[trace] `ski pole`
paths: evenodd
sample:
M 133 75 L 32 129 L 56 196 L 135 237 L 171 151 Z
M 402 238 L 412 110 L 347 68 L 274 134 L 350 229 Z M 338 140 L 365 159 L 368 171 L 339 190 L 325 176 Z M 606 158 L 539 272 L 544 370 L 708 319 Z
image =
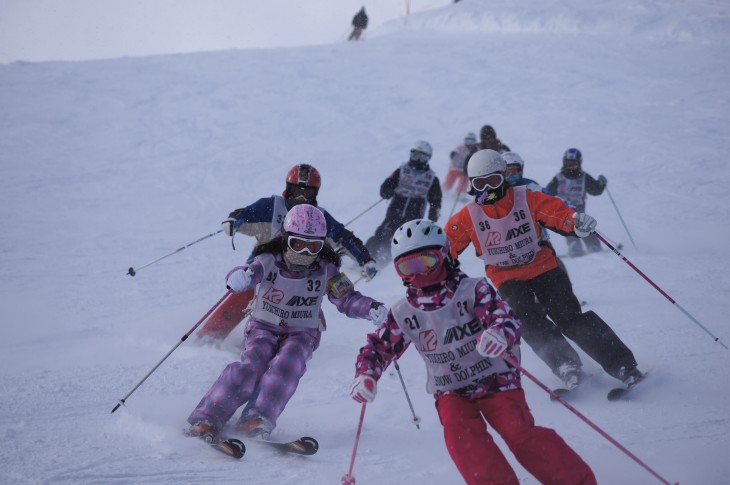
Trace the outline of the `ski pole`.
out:
M 420 431 L 420 424 L 421 418 L 416 415 L 403 378 L 397 360 L 393 360 L 394 366 L 397 372 L 401 383 L 409 406 L 413 417 L 413 422 Z
M 135 276 L 137 271 L 152 265 L 156 263 L 193 245 L 224 231 L 221 228 L 220 230 L 202 237 L 190 243 L 156 259 L 135 269 L 134 267 L 130 267 L 127 274 L 131 276 Z
M 550 395 L 554 399 L 558 401 L 616 447 L 650 473 L 661 482 L 666 485 L 673 485 L 669 481 L 665 479 L 603 430 L 554 392 L 547 386 L 522 367 L 515 358 L 505 354 L 503 357 L 505 361 L 517 369 Z
M 608 195 L 618 215 L 620 220 L 630 239 L 635 249 L 638 249 L 624 220 L 607 186 L 606 187 L 606 192 Z
M 625 262 L 666 298 L 691 320 L 698 326 L 714 339 L 714 341 L 718 343 L 727 350 L 728 348 L 720 339 L 713 334 L 694 317 L 664 291 L 641 271 L 625 257 L 614 246 L 609 243 L 605 237 L 596 231 L 593 231 L 594 234 L 619 257 Z
M 365 402 L 362 406 L 354 446 L 349 469 L 349 472 L 342 477 L 342 485 L 355 485 L 355 479 L 352 474 L 357 450 L 362 429 L 366 407 Z
M 111 413 L 114 413 L 120 406 L 125 404 L 126 399 L 130 397 L 156 370 L 195 330 L 233 291 L 228 290 L 205 314 L 181 339 L 144 377 L 141 381 L 135 385 L 133 389 L 126 394 L 112 410 Z
M 457 205 L 457 204 L 461 198 L 462 193 L 463 192 L 459 191 L 454 201 L 454 203 L 447 219 L 448 220 L 451 218 L 454 212 Z
M 343 225 L 346 227 L 353 222 L 373 208 L 377 205 L 385 200 L 383 197 L 363 211 L 352 219 Z

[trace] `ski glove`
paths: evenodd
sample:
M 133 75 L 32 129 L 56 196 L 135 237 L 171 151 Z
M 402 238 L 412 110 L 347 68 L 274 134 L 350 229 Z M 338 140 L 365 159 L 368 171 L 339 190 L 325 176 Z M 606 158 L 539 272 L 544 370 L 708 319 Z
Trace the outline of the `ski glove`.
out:
M 597 180 L 600 185 L 605 186 L 607 185 L 607 178 L 603 175 L 599 175 L 598 179 Z
M 227 219 L 221 223 L 221 225 L 225 234 L 232 237 L 235 234 L 236 230 L 236 219 L 234 218 L 229 218 Z
M 503 356 L 508 347 L 506 337 L 501 330 L 494 328 L 490 328 L 482 332 L 482 333 L 478 338 L 476 349 L 479 354 L 485 357 L 492 358 L 497 358 Z
M 231 290 L 235 293 L 238 293 L 247 289 L 251 282 L 253 273 L 252 269 L 239 266 L 229 272 L 226 278 L 227 288 Z
M 377 382 L 373 377 L 366 375 L 361 375 L 356 377 L 351 388 L 350 395 L 356 401 L 363 404 L 373 402 L 377 393 Z
M 388 310 L 383 304 L 379 303 L 373 303 L 369 311 L 369 315 L 373 324 L 378 327 L 380 327 L 387 320 L 388 316 Z
M 361 274 L 367 281 L 371 281 L 374 278 L 378 271 L 374 261 L 368 261 L 361 266 Z
M 574 213 L 574 232 L 577 237 L 582 238 L 587 237 L 596 228 L 597 222 L 594 218 L 584 213 Z

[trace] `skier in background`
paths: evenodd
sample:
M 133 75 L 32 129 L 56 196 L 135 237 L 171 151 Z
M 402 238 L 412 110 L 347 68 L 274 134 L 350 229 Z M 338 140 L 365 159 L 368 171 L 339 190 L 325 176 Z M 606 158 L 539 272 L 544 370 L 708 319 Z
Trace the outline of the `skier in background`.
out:
M 506 163 L 502 155 L 493 150 L 480 150 L 470 158 L 467 168 L 474 200 L 454 215 L 446 224 L 452 257 L 456 256 L 472 244 L 486 267 L 486 275 L 522 322 L 524 339 L 535 352 L 570 389 L 579 385 L 583 375 L 580 357 L 564 337 L 570 338 L 588 355 L 601 365 L 606 373 L 620 380 L 629 388 L 642 378 L 633 353 L 594 311 L 583 312 L 566 273 L 559 269 L 553 249 L 540 243 L 544 226 L 564 235 L 587 236 L 594 230 L 597 220 L 584 213 L 578 213 L 557 197 L 528 190 L 523 186 L 511 187 L 505 180 Z
M 489 125 L 484 125 L 480 130 L 480 141 L 478 145 L 478 150 L 491 149 L 501 153 L 510 151 L 509 146 L 503 144 L 501 140 L 497 137 L 495 129 Z
M 456 186 L 456 193 L 460 194 L 466 190 L 468 186 L 468 179 L 466 175 L 466 165 L 470 156 L 478 150 L 477 145 L 476 134 L 469 132 L 465 137 L 462 144 L 458 145 L 450 154 L 450 165 L 446 176 L 442 186 L 442 191 L 449 191 Z
M 390 253 L 390 242 L 394 231 L 401 225 L 409 220 L 425 218 L 426 214 L 426 205 L 429 204 L 428 219 L 436 222 L 440 215 L 442 195 L 439 179 L 429 165 L 429 161 L 432 156 L 432 147 L 428 142 L 420 140 L 415 142 L 410 150 L 409 161 L 404 163 L 383 182 L 380 189 L 380 196 L 385 199 L 392 199 L 388 207 L 384 220 L 365 244 L 379 266 L 383 267 L 391 260 Z
M 216 442 L 224 426 L 240 406 L 248 402 L 237 423 L 236 430 L 249 436 L 268 437 L 306 370 L 306 363 L 319 345 L 323 328 L 319 316 L 325 295 L 343 314 L 351 318 L 367 319 L 378 325 L 386 319 L 387 309 L 380 303 L 357 292 L 353 284 L 340 269 L 341 258 L 326 242 L 328 232 L 325 214 L 311 204 L 298 204 L 287 213 L 280 235 L 255 249 L 253 261 L 230 271 L 226 278 L 227 287 L 236 293 L 257 289 L 252 305 L 252 313 L 246 328 L 246 338 L 239 362 L 229 363 L 189 417 L 188 435 Z
M 582 155 L 579 149 L 569 148 L 564 152 L 561 171 L 553 177 L 546 187 L 548 191 L 558 196 L 580 213 L 584 213 L 586 204 L 586 194 L 597 196 L 602 194 L 608 184 L 605 176 L 601 175 L 596 179 L 582 170 Z M 583 239 L 572 236 L 565 236 L 568 247 L 568 256 L 577 257 L 585 254 L 581 239 L 588 252 L 596 252 L 601 250 L 601 242 L 595 235 L 591 234 Z
M 348 39 L 350 41 L 356 40 L 355 41 L 359 40 L 363 32 L 367 27 L 369 19 L 365 11 L 365 7 L 363 6 L 360 11 L 357 12 L 353 18 L 351 23 L 352 23 L 353 30 Z
M 274 195 L 260 199 L 249 206 L 233 211 L 222 224 L 225 233 L 232 237 L 237 233 L 255 237 L 256 241 L 254 249 L 248 260 L 250 264 L 257 247 L 270 241 L 277 235 L 288 211 L 295 206 L 305 203 L 317 207 L 317 197 L 321 184 L 321 176 L 316 168 L 308 164 L 298 164 L 290 169 L 286 177 L 286 187 L 282 195 Z M 246 309 L 255 292 L 251 290 L 231 295 L 209 318 L 197 336 L 206 340 L 223 341 L 244 318 Z M 357 261 L 361 268 L 361 274 L 370 281 L 377 273 L 375 263 L 368 250 L 360 239 L 331 216 L 326 210 L 322 209 L 327 221 L 327 238 L 329 243 L 337 247 L 338 251 Z
M 596 480 L 590 468 L 554 430 L 535 425 L 522 388 L 519 371 L 506 361 L 503 355 L 520 362 L 520 323 L 506 304 L 484 278 L 470 278 L 460 270 L 458 262 L 451 257 L 447 237 L 439 226 L 427 220 L 411 220 L 396 230 L 392 243 L 395 268 L 406 287 L 406 296 L 394 304 L 377 330 L 369 335 L 356 360 L 356 372 L 350 395 L 359 403 L 371 402 L 376 398 L 378 380 L 389 363 L 401 357 L 412 343 L 424 360 L 427 370 L 427 392 L 434 395 L 447 449 L 465 482 L 471 485 L 495 484 L 518 485 L 518 477 L 487 429 L 486 423 L 499 434 L 520 464 L 542 484 L 594 485 Z

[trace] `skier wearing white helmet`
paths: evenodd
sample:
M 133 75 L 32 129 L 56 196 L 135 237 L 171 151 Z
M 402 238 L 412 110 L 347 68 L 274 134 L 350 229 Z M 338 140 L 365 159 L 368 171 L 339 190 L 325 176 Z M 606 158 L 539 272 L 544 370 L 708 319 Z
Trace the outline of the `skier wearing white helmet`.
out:
M 572 235 L 583 238 L 591 234 L 597 223 L 591 216 L 577 212 L 557 197 L 529 190 L 523 186 L 510 186 L 505 179 L 506 163 L 502 155 L 486 148 L 475 153 L 468 162 L 467 169 L 474 199 L 448 221 L 447 230 L 453 258 L 473 244 L 478 256 L 483 259 L 487 276 L 523 323 L 523 338 L 534 351 L 569 388 L 575 388 L 582 380 L 581 359 L 564 337 L 571 339 L 588 355 L 601 365 L 605 372 L 630 386 L 643 378 L 633 354 L 602 318 L 593 311 L 583 312 L 566 272 L 559 269 L 554 250 L 542 241 L 541 234 L 547 228 L 564 235 Z
M 429 220 L 411 220 L 395 231 L 392 242 L 395 269 L 406 288 L 405 297 L 393 304 L 385 320 L 378 329 L 369 335 L 357 358 L 355 379 L 351 388 L 351 396 L 359 403 L 373 402 L 377 393 L 377 383 L 388 363 L 400 358 L 409 347 L 414 348 L 423 359 L 427 372 L 426 392 L 433 394 L 447 450 L 467 484 L 518 484 L 518 477 L 488 430 L 487 424 L 500 435 L 519 463 L 541 483 L 594 485 L 596 481 L 591 469 L 554 430 L 536 425 L 527 404 L 519 373 L 504 357 L 520 362 L 520 322 L 485 278 L 470 278 L 460 270 L 458 262 L 451 257 L 448 240 L 442 228 Z
M 384 220 L 376 230 L 374 235 L 367 240 L 365 244 L 377 264 L 382 267 L 390 261 L 390 241 L 394 231 L 401 225 L 407 221 L 426 217 L 426 208 L 428 204 L 428 220 L 437 221 L 441 211 L 442 194 L 439 179 L 429 165 L 433 152 L 431 145 L 427 141 L 419 140 L 414 143 L 410 149 L 409 160 L 388 176 L 380 188 L 380 196 L 384 199 L 391 199 Z
M 253 261 L 230 271 L 226 278 L 227 287 L 237 293 L 257 288 L 251 307 L 251 315 L 246 328 L 246 338 L 240 360 L 228 365 L 188 418 L 190 426 L 187 434 L 216 442 L 223 427 L 241 405 L 248 403 L 236 425 L 239 431 L 247 435 L 265 436 L 271 432 L 306 370 L 306 364 L 319 344 L 323 328 L 320 313 L 325 296 L 342 313 L 351 318 L 367 319 L 378 325 L 386 318 L 387 310 L 382 304 L 359 293 L 345 274 L 340 272 L 341 257 L 326 243 L 327 227 L 325 216 L 318 208 L 308 204 L 300 204 L 293 207 L 286 215 L 280 235 L 255 249 Z

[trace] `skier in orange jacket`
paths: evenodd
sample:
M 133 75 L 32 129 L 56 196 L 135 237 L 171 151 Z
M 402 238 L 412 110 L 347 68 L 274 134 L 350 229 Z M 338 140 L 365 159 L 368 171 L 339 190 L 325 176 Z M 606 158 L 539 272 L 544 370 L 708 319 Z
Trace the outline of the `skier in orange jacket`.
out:
M 472 242 L 478 256 L 485 261 L 486 274 L 523 323 L 523 339 L 565 384 L 568 389 L 576 387 L 582 379 L 581 359 L 564 337 L 571 339 L 587 354 L 600 364 L 607 373 L 631 386 L 642 377 L 633 354 L 606 323 L 593 311 L 583 312 L 566 273 L 559 269 L 552 247 L 541 244 L 540 234 L 545 226 L 561 234 L 585 237 L 592 233 L 596 225 L 595 219 L 584 213 L 577 213 L 557 197 L 528 190 L 523 186 L 512 187 L 505 179 L 506 162 L 500 153 L 486 148 L 477 152 L 470 158 L 467 167 L 471 193 L 475 199 L 454 215 L 446 225 L 446 232 L 451 244 L 451 255 L 456 258 Z

